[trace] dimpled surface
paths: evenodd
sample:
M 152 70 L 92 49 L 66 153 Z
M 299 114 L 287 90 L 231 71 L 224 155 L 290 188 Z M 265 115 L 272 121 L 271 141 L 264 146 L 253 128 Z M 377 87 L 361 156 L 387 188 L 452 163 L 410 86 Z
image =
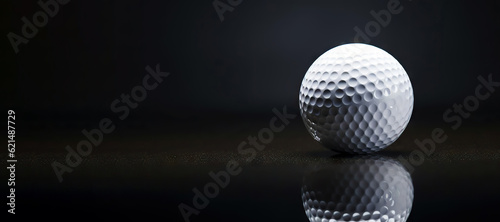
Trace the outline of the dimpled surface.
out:
M 310 67 L 304 77 L 300 88 L 299 103 L 302 118 L 307 129 L 314 139 L 333 150 L 341 152 L 362 154 L 376 152 L 393 143 L 402 133 L 409 121 L 413 108 L 413 91 L 409 77 L 399 62 L 393 57 L 382 49 L 370 45 L 358 43 L 350 43 L 333 48 L 321 55 Z
M 311 222 L 361 221 L 400 222 L 406 221 L 410 213 L 413 201 L 413 186 L 411 178 L 409 174 L 400 163 L 394 160 L 381 157 L 362 157 L 364 158 L 355 159 L 347 163 L 337 164 L 333 164 L 329 166 L 318 167 L 305 174 L 302 189 L 302 194 L 303 206 L 306 214 Z

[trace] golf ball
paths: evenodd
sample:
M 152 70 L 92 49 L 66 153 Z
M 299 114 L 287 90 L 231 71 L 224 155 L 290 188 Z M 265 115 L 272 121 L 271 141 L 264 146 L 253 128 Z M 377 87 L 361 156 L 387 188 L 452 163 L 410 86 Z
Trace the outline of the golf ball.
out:
M 307 129 L 314 139 L 328 148 L 339 152 L 363 154 L 376 152 L 390 145 L 399 137 L 406 127 L 410 119 L 413 108 L 413 90 L 409 77 L 399 62 L 387 52 L 375 46 L 358 43 L 351 43 L 338 46 L 329 50 L 316 59 L 304 76 L 299 93 L 299 105 L 302 117 Z
M 406 221 L 409 215 L 413 204 L 414 190 L 412 181 L 409 173 L 400 163 L 395 160 L 383 157 L 372 156 L 372 157 L 363 156 L 357 158 L 343 159 L 339 162 L 313 167 L 304 175 L 302 190 L 302 197 L 303 205 L 306 215 L 311 222 L 320 222 L 327 221 L 331 222 L 342 221 L 357 221 L 402 222 Z

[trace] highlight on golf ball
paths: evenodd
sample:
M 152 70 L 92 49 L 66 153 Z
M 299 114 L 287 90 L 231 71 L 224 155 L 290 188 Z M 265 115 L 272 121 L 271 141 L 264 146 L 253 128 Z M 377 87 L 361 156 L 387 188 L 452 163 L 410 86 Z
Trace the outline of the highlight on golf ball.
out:
M 299 93 L 299 105 L 302 118 L 308 131 L 314 139 L 330 149 L 339 152 L 355 154 L 373 153 L 385 148 L 397 140 L 407 126 L 413 110 L 413 89 L 409 78 L 403 67 L 395 58 L 385 51 L 375 46 L 359 43 L 351 43 L 338 46 L 329 50 L 316 59 L 304 76 Z
M 382 221 L 405 222 L 411 212 L 414 196 L 414 188 L 410 174 L 398 161 L 390 158 L 374 156 L 360 156 L 343 160 L 345 161 L 311 167 L 303 177 L 302 196 L 303 206 L 307 217 L 311 222 L 332 221 Z

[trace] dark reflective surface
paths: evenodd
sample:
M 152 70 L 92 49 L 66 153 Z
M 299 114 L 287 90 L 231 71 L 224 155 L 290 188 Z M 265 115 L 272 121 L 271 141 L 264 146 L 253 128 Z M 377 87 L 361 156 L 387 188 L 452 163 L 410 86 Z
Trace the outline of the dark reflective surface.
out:
M 118 219 L 127 219 L 133 216 L 149 218 L 163 218 L 167 221 L 184 221 L 179 205 L 184 204 L 194 209 L 189 217 L 190 221 L 305 221 L 324 217 L 360 219 L 371 217 L 382 220 L 408 217 L 407 221 L 496 221 L 499 196 L 500 170 L 499 129 L 494 127 L 466 127 L 458 131 L 450 131 L 447 144 L 438 145 L 435 152 L 419 165 L 411 166 L 412 171 L 406 172 L 407 167 L 402 159 L 408 160 L 412 151 L 419 148 L 413 144 L 414 138 L 424 138 L 433 128 L 410 126 L 396 143 L 374 156 L 340 156 L 322 147 L 311 139 L 298 120 L 276 136 L 264 149 L 257 152 L 254 161 L 247 162 L 248 155 L 238 154 L 237 146 L 249 136 L 260 130 L 266 123 L 247 124 L 245 130 L 236 130 L 215 129 L 205 134 L 196 134 L 182 128 L 167 132 L 135 130 L 121 131 L 106 137 L 101 147 L 88 156 L 73 172 L 66 175 L 63 183 L 59 183 L 50 165 L 53 160 L 64 160 L 64 153 L 40 153 L 35 148 L 40 146 L 63 147 L 81 139 L 80 135 L 72 136 L 61 131 L 61 141 L 43 137 L 25 136 L 19 143 L 19 147 L 34 147 L 18 153 L 16 201 L 19 218 L 35 215 L 51 218 L 55 215 L 66 218 L 76 215 L 112 217 Z M 230 176 L 229 181 L 225 187 L 209 188 L 209 195 L 204 194 L 207 184 L 220 184 L 209 174 L 227 171 L 227 164 L 231 161 L 238 161 L 241 173 Z M 195 200 L 205 208 L 199 209 L 192 203 L 197 195 L 196 188 L 208 200 L 205 205 L 200 197 Z

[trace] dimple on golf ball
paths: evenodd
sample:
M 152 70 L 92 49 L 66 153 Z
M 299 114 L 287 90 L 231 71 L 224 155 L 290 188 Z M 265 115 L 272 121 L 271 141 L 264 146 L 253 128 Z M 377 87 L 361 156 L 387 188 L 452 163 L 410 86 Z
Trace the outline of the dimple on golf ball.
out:
M 363 154 L 376 152 L 390 145 L 402 134 L 410 119 L 413 108 L 413 89 L 409 78 L 402 66 L 395 58 L 385 51 L 375 46 L 359 43 L 351 43 L 338 46 L 329 50 L 323 54 L 310 66 L 303 79 L 300 90 L 299 103 L 302 118 L 307 129 L 314 139 L 328 148 L 339 152 Z

